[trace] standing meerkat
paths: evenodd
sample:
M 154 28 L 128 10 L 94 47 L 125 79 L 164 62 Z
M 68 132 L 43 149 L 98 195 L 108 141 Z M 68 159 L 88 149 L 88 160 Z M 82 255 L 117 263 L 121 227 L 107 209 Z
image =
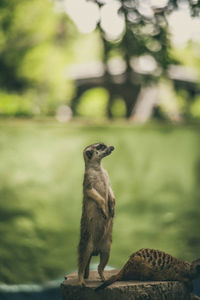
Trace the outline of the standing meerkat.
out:
M 79 285 L 84 286 L 85 284 L 84 278 L 89 278 L 89 266 L 91 257 L 100 254 L 100 262 L 98 266 L 98 271 L 100 278 L 104 281 L 103 271 L 107 263 L 109 258 L 112 239 L 112 232 L 115 202 L 115 197 L 110 185 L 107 171 L 102 167 L 101 162 L 102 158 L 109 156 L 114 149 L 114 146 L 108 146 L 103 143 L 97 143 L 89 146 L 84 149 L 83 154 L 85 162 L 85 169 L 83 187 L 83 201 L 81 222 L 80 239 L 78 250 L 78 275 Z
M 132 254 L 127 262 L 124 266 L 119 272 L 119 273 L 111 277 L 102 284 L 95 290 L 100 290 L 117 281 L 137 280 L 148 281 L 148 280 L 155 281 L 180 281 L 184 283 L 191 292 L 192 288 L 192 280 L 200 277 L 200 259 L 196 260 L 191 263 L 187 261 L 176 258 L 162 251 L 150 249 L 142 249 Z

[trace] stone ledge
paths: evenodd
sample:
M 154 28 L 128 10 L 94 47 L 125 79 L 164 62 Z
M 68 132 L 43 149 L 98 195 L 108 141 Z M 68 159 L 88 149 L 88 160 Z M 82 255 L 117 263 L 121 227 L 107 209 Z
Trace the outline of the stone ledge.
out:
M 90 271 L 90 277 L 86 281 L 86 287 L 79 288 L 77 278 L 77 272 L 69 274 L 61 285 L 62 295 L 62 300 L 144 300 L 190 300 L 190 294 L 182 283 L 175 281 L 150 281 L 146 282 L 138 281 L 122 281 L 116 282 L 109 286 L 105 289 L 97 292 L 95 288 L 101 284 L 97 271 Z M 113 270 L 109 271 L 105 271 L 105 275 L 106 279 L 118 272 L 118 270 Z

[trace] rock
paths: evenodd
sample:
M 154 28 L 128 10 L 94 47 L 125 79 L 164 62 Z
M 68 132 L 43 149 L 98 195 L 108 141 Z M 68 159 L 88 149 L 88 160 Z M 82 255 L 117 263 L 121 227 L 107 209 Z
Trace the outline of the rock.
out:
M 82 287 L 78 286 L 77 273 L 73 273 L 69 274 L 61 285 L 62 295 L 62 300 L 151 300 L 187 300 L 191 299 L 190 294 L 186 288 L 183 283 L 175 281 L 150 281 L 146 282 L 140 281 L 122 281 L 116 282 L 109 286 L 105 289 L 97 292 L 95 288 L 101 284 L 97 271 L 90 271 L 90 277 L 86 281 L 86 287 Z M 118 272 L 118 270 L 113 270 L 109 271 L 105 271 L 105 275 L 106 279 Z

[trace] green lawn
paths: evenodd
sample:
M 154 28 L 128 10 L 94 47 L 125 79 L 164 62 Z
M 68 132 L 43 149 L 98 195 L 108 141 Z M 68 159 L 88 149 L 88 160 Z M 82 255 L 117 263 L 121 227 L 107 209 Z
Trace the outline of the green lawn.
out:
M 115 150 L 112 155 L 104 159 L 104 167 L 108 170 L 113 189 L 116 196 L 116 213 L 113 232 L 113 241 L 109 266 L 121 267 L 132 252 L 142 247 L 159 248 L 179 257 L 191 260 L 195 259 L 199 256 L 200 242 L 199 230 L 200 226 L 200 196 L 199 192 L 200 174 L 200 126 L 188 126 L 152 125 L 141 127 L 125 124 L 119 125 L 115 124 L 106 126 L 73 124 L 62 125 L 55 122 L 11 121 L 0 121 L 0 267 L 0 281 L 8 283 L 39 282 L 49 279 L 54 279 L 65 274 L 70 271 L 77 269 L 77 247 L 79 236 L 79 226 L 81 213 L 82 191 L 82 184 L 84 168 L 82 151 L 85 146 L 94 142 L 101 141 L 115 146 Z

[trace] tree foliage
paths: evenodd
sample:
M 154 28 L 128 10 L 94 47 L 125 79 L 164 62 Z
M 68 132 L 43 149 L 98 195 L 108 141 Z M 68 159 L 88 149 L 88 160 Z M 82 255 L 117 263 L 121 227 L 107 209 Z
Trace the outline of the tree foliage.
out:
M 98 28 L 103 46 L 103 55 L 102 59 L 105 64 L 106 70 L 105 77 L 100 84 L 108 90 L 109 98 L 107 108 L 107 116 L 112 118 L 112 107 L 118 97 L 123 99 L 126 109 L 126 117 L 129 118 L 132 114 L 142 86 L 144 86 L 153 81 L 158 81 L 164 77 L 169 79 L 169 67 L 173 64 L 181 64 L 181 60 L 174 54 L 169 31 L 168 20 L 168 16 L 178 8 L 181 1 L 176 0 L 160 1 L 118 0 L 114 1 L 92 0 L 99 6 L 100 14 L 100 19 L 98 24 Z M 118 3 L 118 10 L 116 13 L 124 23 L 124 30 L 119 32 L 118 36 L 110 34 L 109 28 L 105 28 L 104 17 L 105 10 L 110 4 L 110 14 L 112 9 L 110 2 L 114 4 Z M 121 73 L 121 78 L 116 81 L 113 77 L 112 71 L 109 66 L 110 62 L 113 57 L 119 57 L 125 63 L 125 67 Z M 188 0 L 183 2 L 189 9 L 192 16 L 200 16 L 200 1 L 192 1 Z M 107 26 L 113 27 L 112 20 L 107 17 Z M 76 104 L 79 101 L 77 95 Z M 80 88 L 77 94 L 80 94 Z
M 50 114 L 55 105 L 55 102 L 64 102 L 70 94 L 70 87 L 64 75 L 64 70 L 68 57 L 66 54 L 67 43 L 71 37 L 70 31 L 72 27 L 65 14 L 56 14 L 54 7 L 54 3 L 47 0 L 42 1 L 34 0 L 30 1 L 22 0 L 9 0 L 11 1 L 2 0 L 0 4 L 0 80 L 1 98 L 8 106 L 4 105 L 5 111 L 2 107 L 1 113 L 9 114 L 8 108 L 11 102 L 15 102 L 16 94 L 20 94 L 22 101 L 30 102 L 32 106 L 32 111 L 37 110 Z M 7 96 L 8 92 L 10 96 Z
M 168 27 L 167 16 L 175 10 L 178 9 L 178 6 L 181 1 L 175 0 L 169 0 L 164 4 L 157 2 L 157 4 L 151 5 L 151 1 L 125 0 L 118 0 L 120 3 L 120 7 L 118 13 L 124 18 L 125 24 L 125 29 L 121 37 L 116 40 L 110 40 L 107 36 L 102 27 L 100 21 L 99 26 L 104 46 L 104 59 L 106 62 L 112 54 L 113 50 L 117 50 L 126 62 L 128 68 L 130 68 L 130 59 L 133 57 L 137 57 L 148 54 L 153 57 L 160 71 L 159 75 L 167 70 L 168 65 L 172 63 L 178 63 L 178 60 L 174 59 L 171 54 L 171 42 Z M 184 2 L 188 4 L 192 16 L 200 16 L 200 1 L 195 1 L 187 0 Z M 100 8 L 104 5 L 102 0 L 95 0 Z
M 57 13 L 55 9 L 55 4 L 61 1 L 35 0 L 30 1 L 22 0 L 1 0 L 0 7 L 0 115 L 24 115 L 41 113 L 46 114 L 54 114 L 58 104 L 68 103 L 72 99 L 73 89 L 73 83 L 67 79 L 66 70 L 67 65 L 72 62 L 74 53 L 79 54 L 79 63 L 84 52 L 89 52 L 86 46 L 82 45 L 83 37 L 75 50 L 72 45 L 78 34 L 74 26 L 65 12 Z M 179 62 L 179 58 L 172 55 L 170 38 L 168 30 L 167 16 L 178 7 L 180 0 L 168 0 L 164 5 L 160 5 L 159 1 L 117 0 L 120 5 L 118 13 L 124 19 L 125 27 L 122 35 L 115 40 L 110 40 L 102 26 L 101 19 L 98 25 L 98 41 L 93 43 L 97 49 L 102 43 L 102 59 L 107 66 L 110 58 L 114 56 L 120 56 L 126 64 L 127 78 L 130 78 L 129 74 L 135 66 L 134 58 L 147 57 L 156 67 L 142 77 L 142 83 L 146 85 L 146 80 L 157 80 L 166 74 L 169 64 Z M 132 92 L 132 83 L 127 81 L 127 94 L 117 96 L 125 99 L 127 112 L 126 117 L 131 113 L 134 100 L 129 97 L 129 93 Z M 188 4 L 192 15 L 197 17 L 200 13 L 200 1 L 184 0 Z M 149 5 L 151 14 L 146 14 L 141 5 Z M 93 0 L 101 8 L 107 4 L 102 0 Z M 108 115 L 112 110 L 108 100 Z M 150 7 L 150 2 L 159 4 Z M 138 86 L 134 88 L 138 90 Z

